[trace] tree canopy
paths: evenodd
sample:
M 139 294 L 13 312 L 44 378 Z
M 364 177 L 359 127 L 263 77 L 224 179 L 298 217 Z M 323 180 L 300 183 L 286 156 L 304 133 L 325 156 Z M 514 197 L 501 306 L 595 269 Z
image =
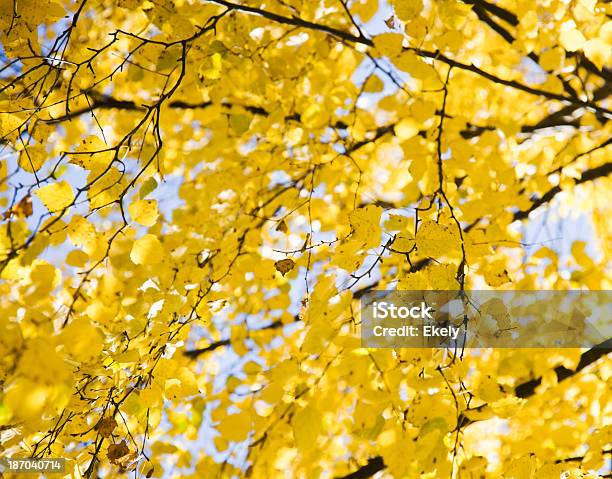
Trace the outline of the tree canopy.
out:
M 114 0 L 0 0 L 0 455 L 8 457 L 65 457 L 67 477 L 279 477 L 510 478 L 610 477 L 611 424 L 609 343 L 593 349 L 378 349 L 361 347 L 359 299 L 372 289 L 435 290 L 605 290 L 610 288 L 610 117 L 612 4 L 594 0 Z

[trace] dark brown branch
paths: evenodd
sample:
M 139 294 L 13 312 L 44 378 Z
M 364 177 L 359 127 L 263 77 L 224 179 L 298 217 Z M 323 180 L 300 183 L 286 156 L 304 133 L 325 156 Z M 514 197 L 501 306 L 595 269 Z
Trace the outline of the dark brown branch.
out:
M 590 349 L 581 355 L 580 361 L 575 370 L 571 370 L 563 366 L 556 367 L 554 371 L 557 377 L 557 381 L 561 382 L 575 375 L 586 367 L 612 352 L 612 339 L 609 339 Z M 524 398 L 528 398 L 534 395 L 537 387 L 542 383 L 541 377 L 521 384 L 515 388 L 515 393 L 517 397 Z
M 482 1 L 472 2 L 466 2 L 464 3 L 473 3 L 473 10 L 480 20 L 489 26 L 494 31 L 500 35 L 505 41 L 511 45 L 515 42 L 515 37 L 506 29 L 489 16 L 487 10 L 495 6 Z M 558 73 L 556 76 L 562 84 L 565 90 L 571 97 L 576 98 L 578 97 L 577 93 L 569 83 Z M 536 53 L 532 51 L 526 56 L 539 65 L 540 59 Z
M 473 10 L 482 21 L 484 16 L 489 17 L 490 21 L 489 13 L 501 19 L 515 27 L 519 25 L 519 19 L 515 14 L 495 4 L 487 2 L 486 0 L 462 0 L 463 2 L 474 6 Z M 567 57 L 577 57 L 578 61 L 577 65 L 602 78 L 609 82 L 611 79 L 610 70 L 605 67 L 600 71 L 582 52 L 566 52 Z M 507 39 L 501 31 L 506 29 L 496 23 L 496 27 L 490 26 Z M 534 54 L 533 51 L 530 56 Z
M 408 47 L 404 51 L 411 51 L 424 58 L 429 58 L 443 62 L 450 66 L 477 74 L 497 84 L 507 86 L 533 95 L 564 102 L 582 107 L 588 107 L 602 114 L 612 116 L 612 111 L 591 102 L 569 97 L 529 86 L 513 80 L 506 80 L 498 77 L 471 64 L 466 64 L 447 57 L 438 51 L 434 52 Z M 207 0 L 210 2 L 225 6 L 229 9 L 255 14 L 279 23 L 308 29 L 326 33 L 347 42 L 373 46 L 373 41 L 362 36 L 358 36 L 336 28 L 312 22 L 296 17 L 287 17 L 258 8 L 234 3 L 224 0 Z
M 561 124 L 566 124 L 564 118 L 570 118 L 572 114 L 576 111 L 577 107 L 576 105 L 568 105 L 542 119 L 532 127 L 535 129 L 539 129 L 557 126 Z M 593 101 L 599 101 L 609 96 L 612 90 L 612 84 L 605 84 L 593 93 Z
M 110 96 L 94 96 L 94 94 L 88 93 L 89 97 L 93 98 L 93 101 L 86 107 L 76 110 L 72 110 L 61 116 L 42 121 L 49 124 L 55 124 L 74 119 L 84 114 L 91 113 L 98 109 L 114 109 L 134 111 L 146 111 L 147 108 L 143 105 L 138 106 L 135 102 L 127 100 L 119 100 Z
M 590 102 L 572 98 L 551 92 L 528 86 L 513 80 L 505 80 L 479 68 L 472 64 L 468 65 L 449 58 L 438 52 L 432 52 L 411 48 L 408 49 L 423 57 L 435 59 L 443 62 L 450 66 L 474 73 L 487 79 L 494 83 L 506 86 L 537 96 L 568 103 L 581 107 L 587 107 L 605 115 L 612 116 L 612 111 Z
M 188 357 L 194 359 L 203 354 L 214 351 L 219 348 L 232 345 L 230 339 L 224 339 L 212 343 L 206 347 L 189 350 L 184 351 L 183 354 Z M 254 331 L 252 332 L 259 332 L 268 330 L 277 329 L 281 328 L 287 324 L 292 324 L 290 323 L 285 323 L 279 320 L 276 320 L 268 325 Z M 293 317 L 293 322 L 297 322 L 301 320 L 297 315 Z
M 529 214 L 544 204 L 550 202 L 556 195 L 562 191 L 561 187 L 558 185 L 549 190 L 543 195 L 540 198 L 533 200 L 532 204 L 528 209 L 516 212 L 513 217 L 513 221 L 521 220 L 527 218 Z M 580 184 L 598 179 L 610 175 L 612 172 L 612 161 L 583 172 L 580 179 L 576 180 L 575 184 Z
M 580 456 L 573 456 L 555 460 L 555 464 L 565 463 L 570 462 L 581 462 L 585 459 L 586 455 L 582 455 Z M 609 449 L 601 451 L 601 453 L 604 457 L 612 454 L 612 449 Z
M 87 96 L 93 99 L 87 107 L 71 111 L 67 114 L 54 118 L 40 121 L 50 124 L 55 124 L 74 119 L 85 114 L 93 115 L 95 110 L 105 109 L 114 109 L 126 111 L 146 111 L 148 107 L 144 105 L 139 105 L 129 100 L 123 100 L 107 95 L 102 95 L 96 92 L 87 92 Z M 580 121 L 569 117 L 578 107 L 573 105 L 564 108 L 550 115 L 536 124 L 532 125 L 525 125 L 521 127 L 521 133 L 533 133 L 541 129 L 562 126 L 580 127 Z M 347 147 L 347 153 L 355 151 L 370 143 L 377 141 L 387 134 L 392 134 L 396 123 L 392 123 L 378 127 L 372 131 L 373 135 L 371 138 L 358 141 Z M 493 131 L 497 127 L 490 125 L 475 125 L 468 123 L 464 129 L 459 132 L 465 140 L 476 137 L 487 131 Z M 190 102 L 182 100 L 175 100 L 167 103 L 167 107 L 178 109 L 205 109 L 213 105 L 212 101 L 196 102 Z M 265 108 L 253 105 L 234 104 L 230 102 L 224 102 L 220 105 L 228 109 L 241 108 L 255 115 L 266 116 L 270 114 Z M 285 121 L 301 121 L 301 116 L 298 112 L 285 116 Z M 329 126 L 336 129 L 346 129 L 348 125 L 340 120 Z M 595 99 L 603 98 L 602 93 L 608 92 L 605 86 L 595 95 Z M 421 135 L 427 135 L 424 130 Z M 452 118 L 451 114 L 445 116 Z
M 210 344 L 209 346 L 201 348 L 190 350 L 184 351 L 184 355 L 190 358 L 195 358 L 202 354 L 213 351 L 221 347 L 230 345 L 231 343 L 230 339 L 226 339 L 217 341 Z
M 338 479 L 364 479 L 372 476 L 386 467 L 383 460 L 382 456 L 377 456 L 368 460 L 367 464 L 361 467 L 352 473 L 344 476 L 339 477 Z
M 509 43 L 512 44 L 515 39 L 511 33 L 503 27 L 495 22 L 481 6 L 477 4 L 474 4 L 472 11 L 477 15 L 480 20 L 485 23 L 493 30 L 497 33 Z M 465 3 L 473 3 L 471 2 L 465 1 Z
M 550 171 L 548 175 L 561 172 L 565 167 L 573 163 L 583 156 L 586 156 L 600 149 L 606 148 L 608 146 L 612 144 L 612 136 L 602 143 L 587 150 L 577 154 L 572 158 L 572 160 Z
M 223 0 L 207 0 L 207 1 L 221 5 L 234 10 L 241 11 L 257 15 L 266 18 L 275 22 L 323 32 L 352 43 L 361 43 L 369 46 L 373 46 L 373 42 L 364 36 L 357 36 L 345 31 L 332 27 L 308 21 L 295 16 L 291 17 L 284 16 L 258 8 L 239 4 Z
M 93 114 L 94 111 L 100 109 L 115 109 L 127 111 L 146 111 L 148 107 L 145 105 L 139 105 L 132 101 L 126 100 L 120 100 L 108 95 L 101 95 L 91 92 L 87 92 L 88 96 L 94 99 L 88 106 L 80 109 L 71 111 L 67 114 L 54 118 L 42 121 L 49 124 L 55 124 L 71 120 L 85 114 Z M 195 103 L 179 100 L 168 102 L 166 106 L 176 109 L 206 109 L 214 104 L 210 101 Z M 225 102 L 221 104 L 224 108 L 240 107 L 254 114 L 267 116 L 270 113 L 261 107 L 250 105 L 236 105 Z M 287 120 L 295 119 L 295 115 L 285 119 Z
M 513 26 L 517 26 L 519 23 L 518 17 L 513 13 L 495 4 L 488 2 L 484 0 L 463 0 L 465 4 L 470 4 L 475 6 L 482 10 L 487 11 L 492 14 L 505 21 Z

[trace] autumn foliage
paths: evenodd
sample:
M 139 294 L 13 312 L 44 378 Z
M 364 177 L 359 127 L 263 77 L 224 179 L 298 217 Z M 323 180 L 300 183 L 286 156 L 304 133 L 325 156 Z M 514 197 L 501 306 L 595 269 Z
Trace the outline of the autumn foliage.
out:
M 607 290 L 610 286 L 610 108 L 611 4 L 594 0 L 116 0 L 0 0 L 0 457 L 66 457 L 66 477 L 251 478 L 505 478 L 510 479 L 610 477 L 611 420 L 609 342 L 592 349 L 378 349 L 361 347 L 359 299 L 373 289 L 448 290 L 494 289 Z

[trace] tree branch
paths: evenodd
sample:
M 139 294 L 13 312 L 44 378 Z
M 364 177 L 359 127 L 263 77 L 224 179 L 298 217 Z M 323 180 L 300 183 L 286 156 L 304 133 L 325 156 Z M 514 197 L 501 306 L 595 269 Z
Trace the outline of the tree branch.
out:
M 586 352 L 582 354 L 579 362 L 575 370 L 571 370 L 563 366 L 556 367 L 554 371 L 557 377 L 557 381 L 561 382 L 575 375 L 591 364 L 603 357 L 612 352 L 612 339 L 608 339 L 590 349 Z M 515 388 L 515 393 L 517 397 L 526 399 L 534 395 L 537 387 L 542 383 L 541 377 L 521 384 Z
M 115 109 L 127 111 L 147 111 L 147 105 L 138 105 L 134 101 L 118 99 L 109 95 L 104 95 L 97 92 L 87 92 L 88 97 L 93 99 L 87 107 L 71 111 L 61 116 L 40 121 L 49 124 L 55 124 L 74 119 L 85 114 L 93 115 L 95 110 Z M 580 127 L 580 120 L 569 117 L 578 108 L 575 104 L 563 108 L 532 125 L 522 125 L 521 133 L 531 134 L 541 129 L 565 126 Z M 387 134 L 393 133 L 396 123 L 383 125 L 372 131 L 374 137 L 355 142 L 346 151 L 353 152 L 366 145 L 376 141 Z M 487 131 L 493 131 L 497 127 L 489 125 L 484 126 L 467 123 L 465 128 L 459 132 L 464 139 L 470 139 L 478 136 Z M 212 101 L 192 102 L 180 100 L 175 100 L 167 103 L 167 107 L 178 109 L 205 109 L 213 105 Z M 229 109 L 235 108 L 242 108 L 255 115 L 269 116 L 269 112 L 261 106 L 236 104 L 227 101 L 220 103 L 222 107 Z M 610 87 L 606 85 L 594 93 L 594 99 L 598 100 L 606 97 Z M 301 121 L 301 116 L 298 112 L 285 116 L 285 121 Z M 329 126 L 332 128 L 345 129 L 349 126 L 340 120 Z M 448 113 L 446 117 L 453 118 Z M 439 110 L 435 114 L 440 115 Z M 425 135 L 424 131 L 420 134 Z
M 378 472 L 386 468 L 382 456 L 377 456 L 368 460 L 367 464 L 361 467 L 352 473 L 338 478 L 336 479 L 365 479 L 372 476 Z
M 323 32 L 352 43 L 361 43 L 369 46 L 373 46 L 373 42 L 364 36 L 357 36 L 345 31 L 332 27 L 308 21 L 295 16 L 288 17 L 258 8 L 234 3 L 226 0 L 205 0 L 209 2 L 218 4 L 234 10 L 250 13 L 266 18 L 275 22 Z
M 561 187 L 558 185 L 549 190 L 539 198 L 533 201 L 531 206 L 528 209 L 516 212 L 513 218 L 514 221 L 521 220 L 527 218 L 531 212 L 535 210 L 544 204 L 550 202 L 556 195 L 562 191 Z M 580 179 L 576 180 L 575 184 L 580 184 L 610 175 L 612 172 L 612 162 L 609 162 L 583 172 Z
M 468 65 L 449 58 L 438 52 L 431 52 L 408 47 L 408 49 L 423 57 L 439 60 L 451 66 L 474 73 L 487 79 L 494 83 L 506 86 L 534 95 L 575 105 L 579 107 L 586 107 L 608 116 L 612 116 L 612 111 L 591 102 L 572 98 L 551 92 L 528 86 L 514 80 L 505 80 L 479 68 L 472 64 Z
M 511 45 L 515 42 L 515 37 L 506 29 L 491 18 L 487 12 L 487 11 L 496 6 L 482 1 L 476 1 L 470 2 L 466 1 L 465 3 L 470 3 L 474 5 L 473 10 L 480 20 L 489 26 L 493 30 L 501 36 L 505 41 Z M 573 98 L 578 98 L 578 95 L 571 85 L 559 73 L 556 76 L 562 84 L 566 92 Z M 526 56 L 539 65 L 540 63 L 540 58 L 535 52 L 531 51 Z
M 124 100 L 120 100 L 108 95 L 102 95 L 96 92 L 87 92 L 86 94 L 94 100 L 88 106 L 80 109 L 71 111 L 64 115 L 54 118 L 42 121 L 49 124 L 54 124 L 74 119 L 84 114 L 91 113 L 95 110 L 100 109 L 114 109 L 132 111 L 146 111 L 148 107 L 145 105 L 137 105 L 134 101 Z M 179 100 L 168 102 L 167 107 L 178 109 L 203 109 L 212 106 L 214 102 L 208 101 L 195 103 Z M 263 115 L 268 116 L 269 112 L 259 106 L 233 104 L 225 102 L 221 105 L 227 108 L 240 107 L 254 114 Z
M 488 16 L 487 12 L 505 21 L 515 27 L 519 25 L 519 19 L 515 14 L 495 4 L 487 2 L 486 0 L 462 0 L 463 2 L 474 6 L 473 11 L 478 15 L 481 20 L 485 20 L 480 16 Z M 577 66 L 581 66 L 590 72 L 608 81 L 611 79 L 610 71 L 605 67 L 600 71 L 591 61 L 586 58 L 582 52 L 566 52 L 567 57 L 578 56 Z M 501 30 L 507 31 L 501 26 L 495 23 L 495 27 L 486 21 L 495 31 L 507 39 L 504 35 Z M 535 55 L 535 54 L 533 52 L 528 56 Z
M 210 344 L 209 346 L 192 350 L 188 350 L 183 353 L 184 355 L 190 358 L 195 358 L 202 354 L 213 351 L 221 347 L 226 346 L 231 344 L 230 339 L 226 339 L 217 341 Z
M 606 115 L 612 116 L 612 111 L 591 102 L 569 97 L 529 86 L 513 80 L 505 80 L 479 68 L 472 64 L 468 65 L 445 56 L 438 51 L 432 52 L 407 46 L 403 51 L 411 51 L 424 58 L 429 58 L 443 62 L 450 66 L 477 74 L 495 83 L 513 88 L 533 95 L 564 102 L 582 107 L 587 107 Z M 232 9 L 261 16 L 276 22 L 326 33 L 347 42 L 366 45 L 370 47 L 374 46 L 373 41 L 363 36 L 358 36 L 336 28 L 312 22 L 296 17 L 288 17 L 254 7 L 233 3 L 226 0 L 206 0 Z
M 519 23 L 518 17 L 513 13 L 495 4 L 488 2 L 484 0 L 463 0 L 464 3 L 473 5 L 481 9 L 489 12 L 513 26 L 517 26 Z

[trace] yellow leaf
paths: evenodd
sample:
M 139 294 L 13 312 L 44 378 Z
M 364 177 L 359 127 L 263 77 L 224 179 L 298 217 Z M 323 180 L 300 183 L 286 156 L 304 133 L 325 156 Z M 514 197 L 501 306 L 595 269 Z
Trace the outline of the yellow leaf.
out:
M 412 51 L 407 51 L 393 59 L 393 63 L 401 70 L 408 73 L 413 77 L 419 79 L 424 79 L 436 77 L 436 71 L 429 65 L 424 62 Z
M 94 226 L 81 216 L 74 216 L 71 220 L 68 226 L 68 235 L 72 243 L 76 246 L 82 246 L 95 239 L 96 233 Z
M 328 120 L 328 114 L 324 110 L 322 106 L 318 103 L 311 103 L 304 111 L 301 116 L 302 122 L 308 127 L 313 129 L 318 128 L 325 126 Z
M 19 161 L 20 167 L 29 172 L 37 171 L 42 167 L 45 162 L 47 158 L 45 149 L 43 145 L 38 144 L 36 145 L 32 145 L 25 148 L 20 152 Z
M 416 239 L 417 249 L 421 255 L 426 256 L 437 257 L 450 252 L 457 246 L 457 238 L 448 227 L 429 220 L 423 222 L 420 226 L 417 232 Z
M 384 90 L 384 84 L 380 78 L 376 75 L 371 75 L 367 80 L 364 86 L 364 91 L 368 93 L 375 93 L 380 92 Z
M 222 56 L 218 53 L 214 53 L 202 66 L 200 72 L 203 77 L 208 80 L 216 80 L 221 77 L 222 63 Z
M 379 51 L 382 55 L 390 57 L 395 56 L 402 51 L 403 34 L 395 33 L 383 33 L 383 34 L 375 36 L 373 40 L 375 48 Z
M 136 200 L 128 206 L 128 211 L 133 220 L 141 225 L 150 227 L 155 224 L 159 215 L 156 200 Z
M 124 176 L 116 167 L 111 167 L 101 176 L 101 172 L 92 170 L 88 176 L 87 181 L 93 184 L 87 191 L 87 195 L 90 205 L 90 209 L 102 208 L 114 202 L 121 193 L 123 189 Z
M 35 193 L 50 212 L 55 212 L 63 210 L 72 204 L 75 198 L 72 188 L 68 182 L 64 180 L 59 182 L 50 184 L 40 188 Z
M 491 404 L 492 409 L 496 416 L 503 418 L 514 417 L 525 402 L 525 400 L 514 396 L 508 396 L 496 401 Z
M 586 42 L 583 49 L 585 54 L 588 59 L 600 69 L 603 69 L 605 65 L 608 65 L 610 61 L 612 47 L 603 40 L 599 38 L 595 38 Z
M 363 0 L 360 2 L 354 2 L 352 8 L 353 12 L 359 16 L 362 22 L 367 22 L 371 20 L 378 10 L 378 0 Z
M 349 219 L 353 232 L 352 239 L 360 242 L 364 247 L 371 248 L 379 245 L 382 231 L 380 224 L 380 219 L 382 212 L 382 208 L 378 206 L 370 205 L 362 208 L 359 208 L 350 214 Z
M 17 136 L 18 130 L 24 122 L 20 118 L 13 114 L 9 113 L 0 113 L 0 140 L 8 138 L 13 139 Z
M 564 58 L 564 55 L 561 49 L 556 48 L 552 48 L 547 50 L 540 55 L 540 60 L 539 64 L 544 70 L 551 71 L 559 70 L 562 66 Z
M 584 269 L 588 269 L 593 267 L 593 261 L 585 251 L 586 247 L 586 242 L 581 240 L 577 240 L 572 243 L 571 250 L 572 255 L 578 264 Z
M 475 390 L 474 390 L 476 397 L 488 403 L 500 400 L 506 396 L 495 378 L 490 375 L 483 374 L 478 377 L 475 382 Z
M 504 476 L 505 479 L 536 479 L 536 457 L 533 455 L 529 455 L 513 460 L 505 471 Z
M 41 417 L 47 403 L 51 394 L 51 387 L 37 383 L 24 378 L 19 378 L 5 390 L 4 402 L 9 410 L 13 412 L 13 416 L 20 419 L 31 420 Z
M 419 126 L 417 122 L 412 118 L 405 118 L 396 124 L 394 128 L 395 133 L 397 137 L 401 140 L 406 140 L 411 138 L 418 134 L 419 130 Z
M 154 264 L 159 263 L 163 260 L 164 252 L 163 246 L 155 235 L 147 234 L 134 242 L 130 255 L 131 260 L 136 264 Z
M 140 355 L 138 351 L 133 349 L 129 350 L 113 356 L 113 359 L 118 363 L 132 363 L 136 362 L 140 360 Z
M 77 361 L 88 362 L 95 360 L 100 354 L 103 348 L 103 339 L 99 329 L 91 324 L 90 320 L 86 317 L 79 317 L 68 324 L 62 331 L 62 337 L 65 349 L 68 354 Z
M 391 214 L 388 219 L 384 224 L 385 228 L 389 231 L 403 231 L 407 230 L 409 223 L 411 219 L 405 216 L 393 214 Z
M 300 451 L 304 452 L 315 448 L 317 439 L 322 429 L 322 423 L 321 412 L 309 405 L 294 414 L 292 421 L 293 432 L 296 445 Z
M 426 270 L 431 286 L 440 290 L 449 290 L 455 288 L 457 284 L 456 278 L 457 270 L 456 266 L 452 264 L 434 264 L 428 266 Z
M 67 254 L 66 259 L 66 263 L 71 266 L 78 267 L 82 267 L 88 261 L 89 257 L 86 253 L 80 250 L 72 250 Z
M 488 463 L 487 459 L 481 456 L 473 456 L 461 464 L 460 469 L 461 474 L 458 476 L 462 478 L 465 477 L 470 478 L 481 477 L 485 477 L 485 470 Z
M 222 435 L 225 440 L 234 441 L 242 441 L 247 438 L 251 429 L 251 417 L 247 412 L 241 411 L 240 413 L 228 415 L 221 422 L 217 429 Z
M 141 199 L 143 199 L 157 188 L 158 184 L 154 177 L 149 177 L 143 184 L 139 192 L 139 195 Z
M 573 21 L 569 21 L 564 23 L 561 27 L 561 31 L 559 37 L 560 44 L 564 47 L 563 48 L 569 52 L 573 52 L 583 48 L 586 41 L 584 36 L 576 27 L 575 23 Z
M 350 272 L 357 270 L 360 266 L 365 256 L 365 252 L 361 251 L 364 245 L 357 240 L 353 239 L 339 244 L 336 246 L 332 262 L 336 266 Z
M 487 265 L 484 274 L 484 278 L 488 285 L 495 287 L 511 282 L 504 260 L 497 260 Z
M 423 9 L 424 5 L 422 0 L 394 0 L 393 5 L 395 12 L 400 19 L 406 22 L 412 20 L 418 16 Z
M 428 101 L 416 100 L 412 105 L 410 109 L 412 116 L 416 121 L 420 122 L 424 122 L 431 118 L 435 115 L 436 107 L 435 103 Z

